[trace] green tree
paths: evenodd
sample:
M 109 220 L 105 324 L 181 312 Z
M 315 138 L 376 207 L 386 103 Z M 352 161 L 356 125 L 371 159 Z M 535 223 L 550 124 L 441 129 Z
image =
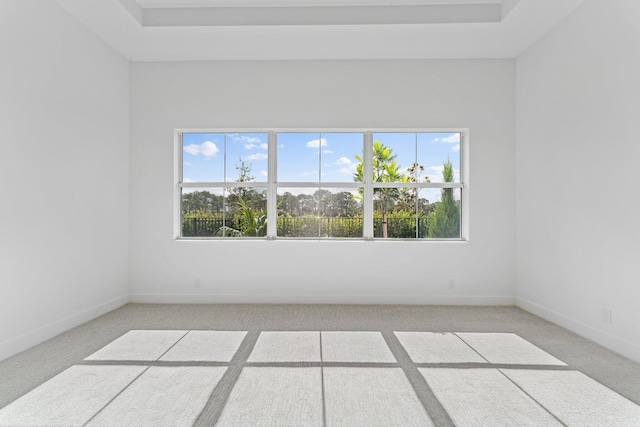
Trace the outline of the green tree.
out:
M 396 156 L 392 152 L 393 150 L 376 140 L 373 145 L 373 155 L 372 159 L 373 175 L 373 182 L 381 183 L 402 182 L 408 182 L 408 177 L 400 172 L 400 167 L 396 162 Z M 382 219 L 382 233 L 384 238 L 388 238 L 387 215 L 394 207 L 401 196 L 400 190 L 396 188 L 374 188 L 374 208 L 380 212 Z M 354 156 L 359 163 L 354 174 L 354 181 L 359 182 L 363 182 L 364 172 L 364 162 L 362 156 Z
M 183 193 L 182 198 L 182 208 L 183 212 L 200 212 L 221 213 L 223 209 L 223 197 L 211 193 L 207 191 L 195 191 L 188 193 Z
M 357 216 L 361 211 L 361 207 L 358 202 L 350 192 L 343 191 L 332 195 L 332 199 L 331 214 L 332 217 L 350 217 Z
M 300 209 L 300 205 L 298 197 L 289 192 L 285 192 L 285 193 L 281 195 L 277 195 L 278 215 L 291 216 L 298 216 L 301 214 Z
M 454 188 L 443 188 L 441 191 L 441 201 L 436 203 L 435 210 L 429 214 L 429 220 L 428 237 L 433 238 L 456 238 L 460 237 L 460 210 L 459 205 L 454 198 Z M 449 160 L 444 164 L 443 175 L 444 182 L 453 182 L 454 177 L 453 166 Z
M 299 209 L 300 211 L 300 215 L 312 215 L 317 216 L 317 206 L 318 208 L 317 199 L 313 195 L 303 194 L 299 194 L 297 197 Z
M 331 192 L 327 190 L 322 189 L 315 191 L 313 195 L 317 209 L 316 215 L 320 217 L 327 217 L 331 216 L 330 212 L 332 208 Z
M 262 207 L 263 203 L 263 195 L 258 192 L 254 187 L 232 187 L 229 192 L 228 200 L 229 212 L 234 213 L 241 212 L 240 200 L 244 201 L 247 205 L 255 208 L 257 206 Z M 247 182 L 252 182 L 256 179 L 252 174 L 252 165 L 239 158 L 239 163 L 234 167 L 238 172 L 238 178 L 234 181 L 240 183 Z

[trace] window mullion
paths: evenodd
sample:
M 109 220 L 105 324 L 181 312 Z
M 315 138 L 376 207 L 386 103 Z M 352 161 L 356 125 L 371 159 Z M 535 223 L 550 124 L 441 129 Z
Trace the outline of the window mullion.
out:
M 319 133 L 318 136 L 318 191 L 320 191 L 322 187 L 322 133 Z M 318 236 L 319 240 L 322 236 L 321 233 L 322 228 L 321 209 L 320 203 L 317 203 L 316 210 L 317 208 L 316 215 L 318 226 Z
M 175 151 L 174 155 L 177 163 L 176 166 L 175 182 L 179 183 L 174 189 L 175 204 L 174 202 L 174 238 L 178 239 L 182 237 L 182 195 L 183 191 L 181 185 L 184 179 L 183 164 L 183 156 L 182 152 L 183 148 L 182 132 L 176 131 L 174 133 L 174 139 Z
M 366 240 L 373 240 L 374 235 L 373 206 L 373 188 L 372 183 L 373 169 L 372 165 L 373 149 L 373 136 L 372 132 L 365 132 L 364 136 L 363 159 L 363 238 Z
M 277 187 L 276 183 L 277 173 L 277 134 L 273 131 L 269 131 L 268 136 L 268 145 L 267 194 L 267 239 L 275 239 L 277 234 Z

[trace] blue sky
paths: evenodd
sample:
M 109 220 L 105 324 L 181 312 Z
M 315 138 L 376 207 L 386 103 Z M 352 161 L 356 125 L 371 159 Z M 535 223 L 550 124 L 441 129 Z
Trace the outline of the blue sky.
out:
M 278 133 L 277 150 L 278 182 L 353 182 L 353 174 L 357 164 L 356 155 L 362 155 L 363 133 Z M 267 182 L 267 133 L 184 133 L 183 138 L 183 182 L 212 182 L 235 181 L 239 175 L 235 167 L 241 159 L 252 165 L 252 174 L 257 182 Z M 391 148 L 397 156 L 396 161 L 404 171 L 415 162 L 425 167 L 422 178 L 427 175 L 432 182 L 442 182 L 442 164 L 450 159 L 456 173 L 455 181 L 459 181 L 460 159 L 460 134 L 453 133 L 374 133 L 374 141 L 379 141 Z

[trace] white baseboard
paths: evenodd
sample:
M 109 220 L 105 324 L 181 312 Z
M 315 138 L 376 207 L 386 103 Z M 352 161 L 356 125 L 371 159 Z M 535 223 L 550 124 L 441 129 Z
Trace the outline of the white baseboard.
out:
M 516 306 L 535 315 L 565 328 L 579 335 L 589 339 L 619 354 L 640 363 L 640 346 L 629 341 L 611 334 L 608 332 L 598 329 L 580 321 L 548 309 L 532 302 L 521 298 L 516 298 Z
M 73 328 L 123 306 L 129 303 L 129 295 L 124 295 L 99 305 L 82 311 L 17 337 L 4 342 L 0 343 L 0 361 L 5 359 L 54 337 Z
M 152 294 L 136 293 L 130 295 L 130 303 L 162 304 L 306 304 L 362 304 L 385 305 L 455 305 L 478 306 L 515 306 L 515 298 L 511 296 L 435 296 L 413 295 L 306 295 L 284 294 Z

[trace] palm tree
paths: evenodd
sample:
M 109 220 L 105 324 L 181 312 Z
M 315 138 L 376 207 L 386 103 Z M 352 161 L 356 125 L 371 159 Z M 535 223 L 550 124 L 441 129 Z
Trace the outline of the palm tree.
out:
M 388 182 L 402 182 L 406 180 L 406 176 L 400 172 L 400 167 L 395 160 L 396 156 L 392 152 L 393 150 L 376 140 L 373 145 L 373 155 L 372 159 L 373 173 L 373 183 Z M 387 216 L 387 212 L 391 210 L 401 195 L 399 188 L 374 188 L 374 206 L 380 211 L 382 218 L 382 229 L 384 238 L 388 238 Z M 354 174 L 354 181 L 359 182 L 363 182 L 364 170 L 364 162 L 362 156 L 354 156 L 359 163 Z

